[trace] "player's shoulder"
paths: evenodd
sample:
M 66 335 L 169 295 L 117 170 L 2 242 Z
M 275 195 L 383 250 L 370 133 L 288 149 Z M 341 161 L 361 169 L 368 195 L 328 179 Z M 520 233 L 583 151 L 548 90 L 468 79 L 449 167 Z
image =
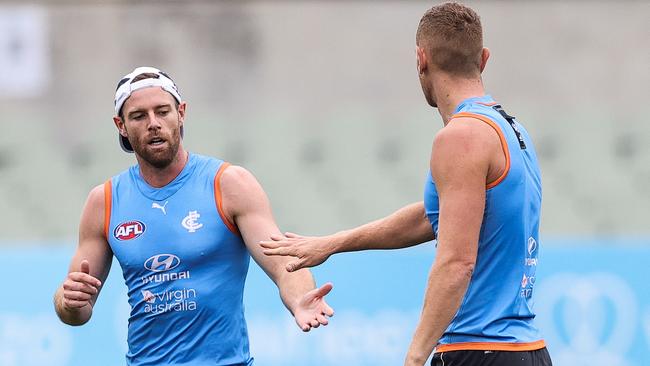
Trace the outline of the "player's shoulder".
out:
M 245 168 L 241 166 L 228 164 L 228 165 L 224 167 L 223 172 L 221 175 L 221 184 L 225 186 L 226 185 L 231 185 L 236 186 L 250 182 L 254 181 L 257 182 L 253 174 Z
M 207 163 L 208 171 L 215 172 L 214 168 L 216 168 L 216 175 L 213 175 L 216 187 L 222 195 L 227 196 L 231 195 L 240 196 L 245 195 L 253 190 L 258 190 L 260 186 L 254 175 L 244 167 L 230 163 L 221 159 L 193 154 L 193 159 L 199 159 Z
M 106 190 L 111 188 L 106 186 L 107 183 L 103 183 L 98 185 L 91 189 L 87 197 L 85 206 L 84 211 L 97 212 L 103 212 L 106 198 L 111 196 L 107 196 Z M 107 193 L 110 194 L 110 192 Z
M 98 185 L 97 185 L 91 189 L 88 195 L 88 200 L 99 200 L 103 201 L 105 197 L 106 184 L 109 184 L 107 183 L 103 183 Z
M 489 163 L 489 157 L 501 151 L 501 145 L 499 136 L 491 126 L 476 119 L 471 117 L 459 117 L 453 119 L 443 128 L 437 133 L 434 139 L 431 158 L 438 164 L 450 164 L 454 166 L 472 166 L 476 164 L 483 165 Z
M 450 120 L 448 124 L 436 133 L 434 140 L 435 143 L 444 144 L 473 143 L 479 142 L 489 130 L 485 129 L 484 123 L 477 123 L 477 121 L 471 118 L 463 117 L 457 117 Z
M 229 165 L 223 171 L 219 180 L 219 188 L 223 201 L 224 209 L 229 217 L 234 217 L 239 214 L 249 211 L 256 207 L 260 207 L 260 204 L 265 201 L 265 194 L 263 189 L 252 173 L 243 167 L 235 165 Z
M 458 116 L 452 118 L 447 125 L 438 132 L 434 139 L 434 146 L 452 149 L 465 148 L 471 148 L 475 149 L 488 148 L 492 145 L 499 146 L 500 142 L 499 138 L 498 131 L 495 131 L 495 126 L 475 117 L 469 116 Z

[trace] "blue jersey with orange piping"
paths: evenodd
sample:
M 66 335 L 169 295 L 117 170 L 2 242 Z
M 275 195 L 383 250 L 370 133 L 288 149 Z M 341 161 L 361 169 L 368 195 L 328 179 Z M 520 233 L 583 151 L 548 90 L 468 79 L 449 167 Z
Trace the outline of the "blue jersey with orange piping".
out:
M 105 182 L 106 214 L 105 232 L 110 246 L 121 266 L 127 287 L 131 312 L 129 318 L 127 364 L 132 366 L 161 365 L 252 365 L 243 305 L 243 292 L 250 256 L 236 228 L 224 215 L 221 208 L 219 178 L 228 164 L 216 159 L 190 154 L 186 165 L 174 180 L 162 188 L 151 187 L 142 178 L 137 165 Z
M 477 123 L 487 123 L 498 133 L 506 160 L 506 169 L 499 178 L 487 184 L 485 208 L 479 237 L 477 257 L 474 271 L 465 295 L 457 312 L 436 347 L 436 353 L 459 350 L 502 350 L 523 351 L 540 349 L 545 346 L 539 331 L 534 322 L 535 316 L 532 297 L 535 283 L 539 248 L 539 230 L 541 199 L 541 185 L 540 172 L 534 147 L 525 128 L 511 117 L 511 123 L 499 112 L 499 108 L 490 96 L 465 99 L 456 109 L 449 123 L 454 123 L 453 118 L 468 117 L 475 119 Z M 430 171 L 425 186 L 425 209 L 434 232 L 438 235 L 439 196 Z

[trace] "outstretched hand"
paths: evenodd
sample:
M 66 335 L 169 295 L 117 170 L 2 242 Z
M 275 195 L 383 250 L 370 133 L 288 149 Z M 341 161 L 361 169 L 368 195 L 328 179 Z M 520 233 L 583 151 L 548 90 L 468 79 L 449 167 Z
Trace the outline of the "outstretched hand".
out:
M 325 326 L 328 324 L 328 318 L 334 315 L 334 310 L 327 304 L 324 298 L 332 289 L 333 285 L 330 283 L 326 283 L 325 285 L 307 292 L 300 300 L 294 310 L 294 317 L 297 324 L 304 332 L 308 332 L 313 328 L 318 328 L 321 324 Z
M 286 269 L 289 273 L 303 268 L 316 266 L 326 261 L 333 252 L 328 237 L 305 237 L 292 233 L 285 233 L 285 235 L 272 235 L 270 240 L 259 242 L 264 249 L 263 253 L 268 256 L 291 256 L 297 260 L 287 263 Z

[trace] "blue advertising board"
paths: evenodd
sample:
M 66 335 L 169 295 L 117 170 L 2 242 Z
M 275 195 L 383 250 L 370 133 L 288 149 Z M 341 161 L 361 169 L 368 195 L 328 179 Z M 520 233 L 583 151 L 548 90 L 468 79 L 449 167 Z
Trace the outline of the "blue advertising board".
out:
M 306 333 L 300 331 L 282 304 L 275 286 L 255 264 L 251 265 L 245 293 L 246 314 L 250 331 L 251 349 L 258 366 L 337 366 L 341 365 L 376 366 L 401 364 L 420 313 L 428 272 L 435 255 L 435 245 L 427 244 L 413 248 L 394 251 L 375 251 L 335 255 L 313 271 L 318 283 L 330 281 L 335 285 L 327 300 L 336 312 L 329 325 Z M 647 283 L 650 276 L 650 242 L 616 242 L 560 240 L 547 240 L 541 250 L 539 268 L 535 282 L 537 318 L 556 366 L 593 365 L 617 365 L 644 366 L 650 364 L 650 288 Z M 5 244 L 0 249 L 3 300 L 0 304 L 0 366 L 77 366 L 82 365 L 105 366 L 124 365 L 129 307 L 119 265 L 115 262 L 89 323 L 78 328 L 61 324 L 52 310 L 52 295 L 67 273 L 68 262 L 74 249 L 70 244 Z

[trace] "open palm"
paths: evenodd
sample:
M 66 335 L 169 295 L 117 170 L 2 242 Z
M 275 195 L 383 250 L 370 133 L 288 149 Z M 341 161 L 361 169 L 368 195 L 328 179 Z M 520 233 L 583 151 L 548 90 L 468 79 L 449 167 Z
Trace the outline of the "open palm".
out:
M 326 283 L 325 285 L 307 292 L 299 301 L 294 311 L 294 317 L 297 324 L 303 331 L 307 332 L 313 328 L 317 328 L 321 325 L 327 325 L 329 317 L 333 316 L 334 312 L 332 308 L 327 304 L 324 298 L 332 289 L 333 285 L 330 283 Z

